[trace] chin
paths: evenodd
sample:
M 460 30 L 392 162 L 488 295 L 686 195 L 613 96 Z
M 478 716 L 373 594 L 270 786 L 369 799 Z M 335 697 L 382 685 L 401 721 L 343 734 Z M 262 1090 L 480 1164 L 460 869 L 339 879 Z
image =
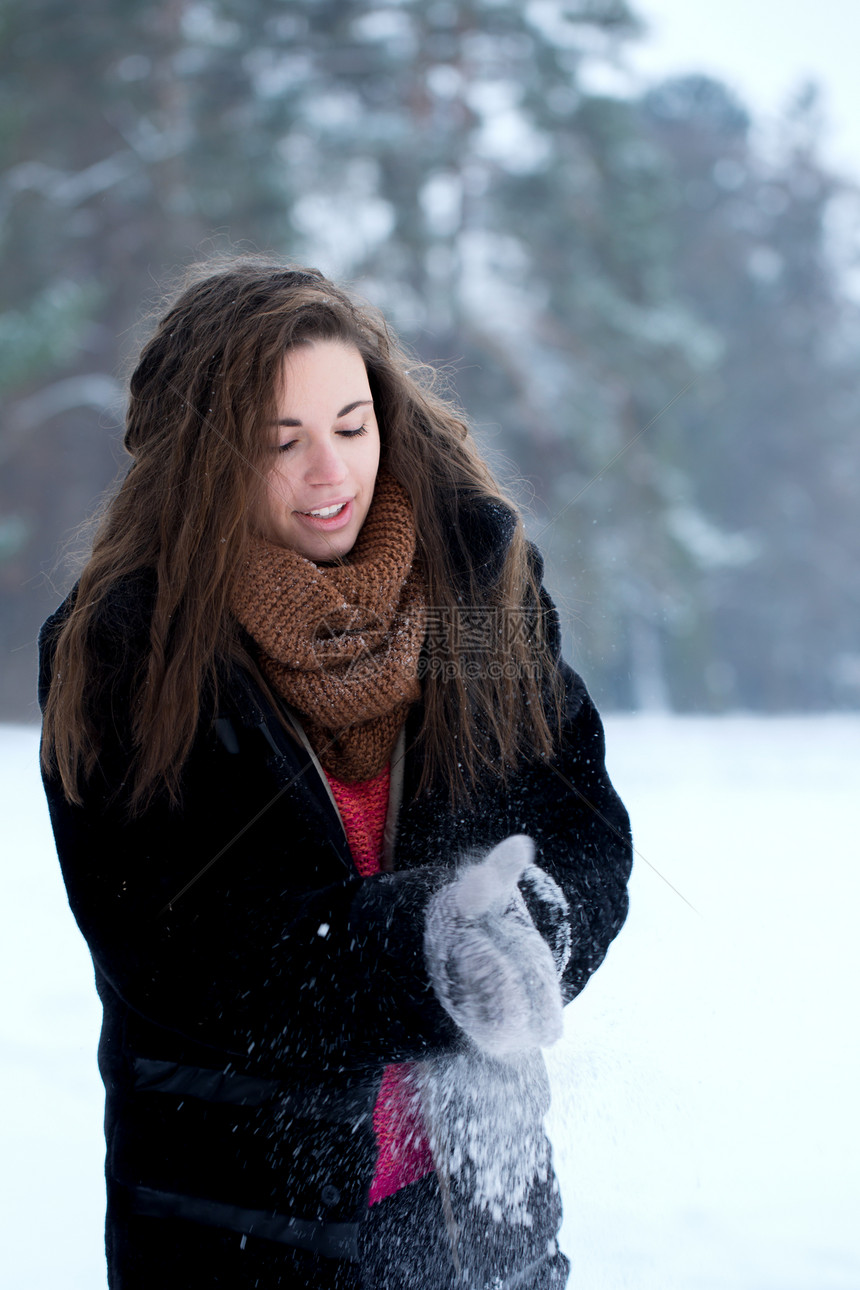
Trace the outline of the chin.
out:
M 308 542 L 306 538 L 302 543 L 291 544 L 298 553 L 315 563 L 325 563 L 334 562 L 347 556 L 353 548 L 357 539 L 357 535 L 349 537 L 345 535 L 338 535 L 337 539 L 323 540 L 316 542 Z

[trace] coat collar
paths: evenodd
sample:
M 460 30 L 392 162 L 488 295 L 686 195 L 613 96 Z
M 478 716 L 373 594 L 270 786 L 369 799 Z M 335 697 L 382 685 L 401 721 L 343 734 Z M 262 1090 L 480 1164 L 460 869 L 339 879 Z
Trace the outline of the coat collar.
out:
M 497 582 L 501 574 L 506 556 L 517 526 L 517 516 L 511 507 L 500 500 L 482 497 L 477 498 L 455 494 L 447 507 L 451 529 L 460 539 L 453 545 L 452 554 L 455 576 L 468 586 L 474 577 L 484 587 L 490 588 Z

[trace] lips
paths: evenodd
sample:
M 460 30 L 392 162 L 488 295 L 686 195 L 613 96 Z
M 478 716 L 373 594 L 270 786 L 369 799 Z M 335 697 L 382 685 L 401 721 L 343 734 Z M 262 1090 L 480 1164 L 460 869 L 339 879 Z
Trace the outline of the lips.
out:
M 309 516 L 315 518 L 324 518 L 322 519 L 332 518 L 341 511 L 347 503 L 343 502 L 323 508 L 319 508 L 308 512 L 302 512 L 303 515 Z
M 316 507 L 310 511 L 295 511 L 295 515 L 303 525 L 319 531 L 334 531 L 346 526 L 351 522 L 354 513 L 353 498 L 331 502 L 325 506 Z

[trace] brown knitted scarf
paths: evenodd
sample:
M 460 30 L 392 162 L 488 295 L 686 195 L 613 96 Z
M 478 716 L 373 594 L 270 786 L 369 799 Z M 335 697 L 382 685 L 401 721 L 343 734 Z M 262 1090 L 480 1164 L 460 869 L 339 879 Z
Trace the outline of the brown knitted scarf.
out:
M 413 566 L 416 538 L 411 506 L 404 488 L 388 474 L 379 472 L 370 509 L 347 563 L 321 567 L 296 552 L 258 537 L 253 540 L 246 569 L 233 600 L 233 611 L 259 647 L 261 669 L 277 693 L 301 714 L 309 738 L 325 769 L 344 782 L 361 782 L 384 768 L 410 707 L 419 696 L 418 663 L 425 627 L 423 578 Z

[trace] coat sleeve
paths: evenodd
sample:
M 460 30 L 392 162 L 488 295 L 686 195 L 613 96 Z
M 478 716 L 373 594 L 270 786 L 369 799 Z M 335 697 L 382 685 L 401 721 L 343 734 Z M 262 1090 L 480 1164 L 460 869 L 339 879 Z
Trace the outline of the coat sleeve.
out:
M 561 712 L 555 716 L 555 703 L 547 703 L 551 723 L 558 731 L 556 755 L 549 762 L 538 758 L 529 765 L 509 798 L 508 830 L 527 833 L 536 842 L 536 863 L 553 877 L 564 893 L 569 905 L 571 952 L 561 983 L 566 1003 L 577 995 L 604 959 L 610 944 L 622 927 L 628 911 L 627 886 L 631 870 L 633 851 L 629 817 L 606 772 L 604 726 L 581 677 L 562 660 L 560 624 L 556 607 L 542 583 L 543 560 L 536 546 L 529 546 L 534 573 L 540 588 L 539 614 L 562 684 Z M 557 940 L 546 910 L 524 890 L 533 917 L 551 945 Z
M 551 761 L 534 763 L 511 798 L 510 830 L 528 833 L 536 844 L 535 862 L 556 880 L 568 900 L 571 937 L 571 954 L 561 981 L 565 1002 L 574 999 L 603 960 L 610 944 L 625 922 L 628 906 L 627 886 L 632 864 L 632 843 L 628 815 L 606 772 L 603 724 L 581 678 L 563 662 L 559 662 L 565 693 L 557 755 Z M 525 894 L 534 918 L 551 942 L 551 929 L 540 926 L 546 914 Z
M 68 803 L 56 778 L 47 775 L 45 787 L 70 904 L 101 976 L 132 1012 L 165 1031 L 270 1071 L 280 1063 L 377 1061 L 416 1057 L 456 1041 L 456 1028 L 436 1000 L 426 974 L 422 950 L 423 912 L 433 892 L 451 876 L 444 866 L 362 880 L 350 864 L 331 805 L 284 732 L 250 727 L 222 743 L 211 719 L 204 719 L 185 769 L 181 810 L 160 797 L 137 817 L 129 814 L 123 787 L 130 770 L 127 668 L 115 671 L 108 733 L 97 770 L 84 787 L 82 806 Z M 56 622 L 48 624 L 41 641 L 41 698 L 50 683 Z

